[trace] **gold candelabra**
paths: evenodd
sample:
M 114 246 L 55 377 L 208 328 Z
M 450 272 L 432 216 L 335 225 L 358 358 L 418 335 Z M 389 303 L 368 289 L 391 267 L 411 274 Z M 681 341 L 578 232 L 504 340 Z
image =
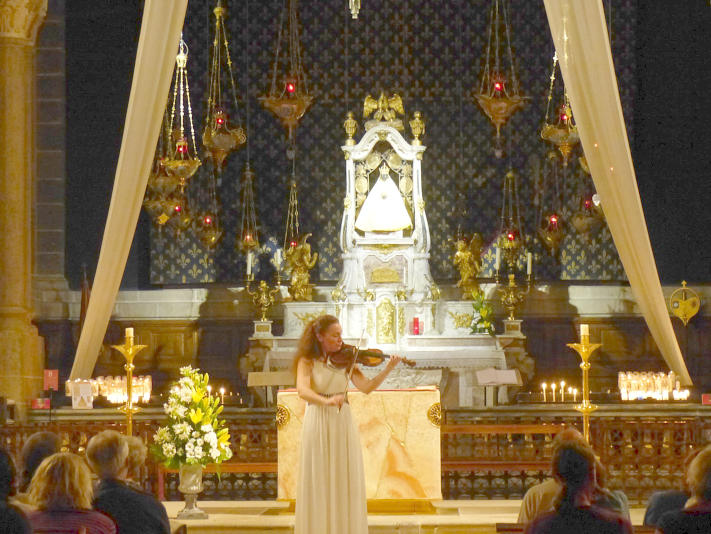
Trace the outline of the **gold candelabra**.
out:
M 582 369 L 582 400 L 581 404 L 576 406 L 576 410 L 582 414 L 583 418 L 583 433 L 586 440 L 590 442 L 590 414 L 599 408 L 590 402 L 589 374 L 589 370 L 591 366 L 589 361 L 593 352 L 601 346 L 601 344 L 590 343 L 589 336 L 589 326 L 586 324 L 581 324 L 580 329 L 580 335 L 581 339 L 580 343 L 571 343 L 566 345 L 578 353 L 581 358 L 580 368 Z
M 112 345 L 112 348 L 118 351 L 124 356 L 126 363 L 124 367 L 127 379 L 126 386 L 127 397 L 126 404 L 118 409 L 126 414 L 127 426 L 127 435 L 132 436 L 132 424 L 133 414 L 139 411 L 139 408 L 133 405 L 132 390 L 132 386 L 134 365 L 133 362 L 136 354 L 148 346 L 134 344 L 133 328 L 126 328 L 125 333 L 125 341 L 123 345 Z

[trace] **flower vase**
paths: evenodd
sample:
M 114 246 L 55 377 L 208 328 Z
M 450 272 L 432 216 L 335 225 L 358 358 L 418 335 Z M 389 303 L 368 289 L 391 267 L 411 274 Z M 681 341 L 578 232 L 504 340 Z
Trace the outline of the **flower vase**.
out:
M 203 466 L 198 464 L 182 464 L 179 470 L 179 484 L 178 489 L 184 495 L 185 507 L 177 515 L 177 519 L 204 519 L 209 518 L 207 514 L 197 506 L 197 496 L 203 489 L 202 478 Z

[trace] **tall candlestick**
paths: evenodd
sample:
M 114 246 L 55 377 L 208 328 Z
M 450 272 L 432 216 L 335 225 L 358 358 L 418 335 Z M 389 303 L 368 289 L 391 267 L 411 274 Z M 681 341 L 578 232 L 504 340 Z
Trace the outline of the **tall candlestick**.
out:
M 221 404 L 225 405 L 224 404 L 225 387 L 221 387 L 219 391 L 220 393 L 221 400 Z
M 526 273 L 527 275 L 531 275 L 532 273 L 532 254 L 533 253 L 529 252 L 527 254 L 527 268 Z
M 496 246 L 495 259 L 495 269 L 497 272 L 500 268 L 501 256 L 500 247 Z

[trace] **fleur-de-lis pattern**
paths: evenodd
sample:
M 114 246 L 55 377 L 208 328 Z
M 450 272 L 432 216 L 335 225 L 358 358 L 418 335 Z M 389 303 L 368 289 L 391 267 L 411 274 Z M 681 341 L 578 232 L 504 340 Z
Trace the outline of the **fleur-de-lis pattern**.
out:
M 432 240 L 431 269 L 435 280 L 455 280 L 450 241 L 460 227 L 465 233 L 480 232 L 489 243 L 499 231 L 503 176 L 511 166 L 518 174 L 521 213 L 529 246 L 533 253 L 537 280 L 623 280 L 624 272 L 607 227 L 594 237 L 581 236 L 569 225 L 556 257 L 552 257 L 536 238 L 538 209 L 533 203 L 537 169 L 549 148 L 540 138 L 553 54 L 553 46 L 543 4 L 526 0 L 510 0 L 512 43 L 522 92 L 532 99 L 502 130 L 506 156 L 499 160 L 493 153 L 493 127 L 474 101 L 484 51 L 489 12 L 489 1 L 451 0 L 368 1 L 355 21 L 341 2 L 303 1 L 299 3 L 303 62 L 315 100 L 296 130 L 296 179 L 299 187 L 300 231 L 313 233 L 310 243 L 320 257 L 311 281 L 336 281 L 342 268 L 338 239 L 345 192 L 345 167 L 340 147 L 346 139 L 341 125 L 348 111 L 354 111 L 363 128 L 359 111 L 367 94 L 396 93 L 402 97 L 408 121 L 418 109 L 426 122 L 423 189 Z M 240 110 L 227 112 L 247 129 L 251 165 L 255 173 L 255 197 L 261 242 L 283 243 L 291 173 L 285 132 L 280 123 L 256 101 L 269 87 L 281 0 L 228 2 L 227 23 L 238 91 L 241 95 Z M 172 229 L 151 230 L 151 282 L 156 284 L 233 283 L 243 280 L 246 260 L 234 247 L 241 220 L 240 189 L 247 151 L 245 147 L 229 156 L 218 186 L 222 240 L 212 249 L 206 248 L 191 228 L 176 234 Z M 201 130 L 206 106 L 207 71 L 213 2 L 190 2 L 183 34 L 190 47 L 190 79 L 196 129 Z M 618 0 L 612 3 L 612 49 L 629 136 L 633 134 L 635 0 Z M 578 148 L 572 157 L 564 189 L 564 221 L 577 210 L 581 193 L 593 191 L 592 181 L 577 165 Z M 211 165 L 206 161 L 187 189 L 191 210 L 196 217 L 204 200 L 196 191 L 204 185 Z M 487 247 L 480 276 L 492 275 L 493 248 Z M 269 263 L 269 250 L 263 247 L 257 264 Z

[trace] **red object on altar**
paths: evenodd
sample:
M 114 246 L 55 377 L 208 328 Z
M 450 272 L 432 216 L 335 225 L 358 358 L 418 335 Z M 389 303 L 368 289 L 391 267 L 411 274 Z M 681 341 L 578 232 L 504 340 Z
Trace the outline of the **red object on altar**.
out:
M 702 404 L 703 405 L 711 405 L 711 394 L 707 394 L 702 394 L 701 398 Z
M 59 376 L 58 373 L 58 369 L 44 369 L 43 391 L 51 390 L 58 391 L 58 380 Z
M 420 333 L 420 326 L 419 319 L 418 317 L 414 317 L 413 320 L 413 335 L 419 335 Z

